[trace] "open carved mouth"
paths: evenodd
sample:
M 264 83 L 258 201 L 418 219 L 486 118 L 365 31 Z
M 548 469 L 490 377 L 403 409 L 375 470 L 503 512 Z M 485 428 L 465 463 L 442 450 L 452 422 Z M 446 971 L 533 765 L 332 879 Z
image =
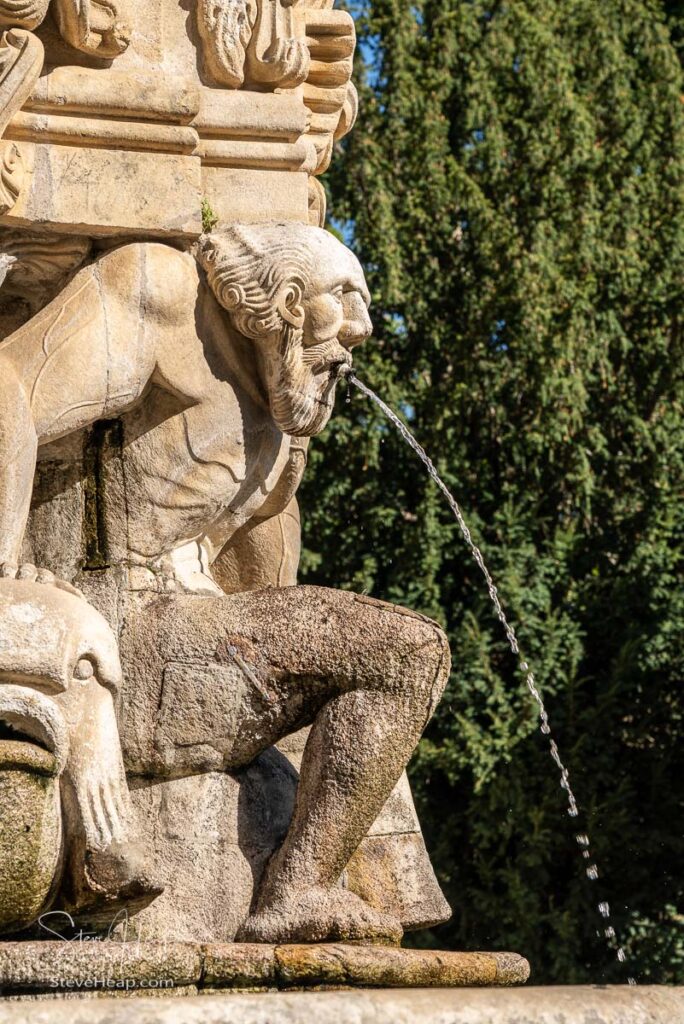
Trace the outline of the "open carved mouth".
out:
M 0 769 L 25 769 L 48 775 L 59 775 L 65 765 L 68 749 L 68 742 L 66 724 L 60 710 L 50 698 L 24 687 L 9 685 L 0 685 Z
M 4 719 L 0 718 L 0 743 L 6 742 L 23 743 L 27 743 L 41 748 L 51 753 L 46 738 L 36 735 L 32 732 L 28 723 L 11 722 Z

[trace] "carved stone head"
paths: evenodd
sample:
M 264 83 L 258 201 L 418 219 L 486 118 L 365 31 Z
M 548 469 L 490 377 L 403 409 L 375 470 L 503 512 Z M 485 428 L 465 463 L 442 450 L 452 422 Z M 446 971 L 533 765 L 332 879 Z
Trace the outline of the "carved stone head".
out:
M 207 273 L 209 285 L 237 331 L 255 343 L 259 373 L 274 421 L 283 432 L 295 436 L 312 436 L 324 429 L 332 411 L 335 387 L 343 369 L 351 364 L 351 349 L 371 335 L 372 325 L 367 311 L 370 299 L 361 266 L 353 253 L 326 230 L 299 224 L 234 225 L 205 236 L 200 243 L 199 260 Z
M 121 681 L 121 669 L 115 637 L 105 620 L 81 598 L 52 586 L 24 580 L 0 578 L 0 936 L 30 926 L 56 895 L 70 850 L 83 826 L 65 798 L 64 777 L 69 777 L 66 795 L 78 784 L 78 764 L 85 744 L 97 742 L 89 719 L 96 712 L 90 701 L 77 700 L 92 678 L 98 685 L 115 692 Z M 98 745 L 98 758 L 108 754 Z M 110 738 L 118 747 L 118 734 Z

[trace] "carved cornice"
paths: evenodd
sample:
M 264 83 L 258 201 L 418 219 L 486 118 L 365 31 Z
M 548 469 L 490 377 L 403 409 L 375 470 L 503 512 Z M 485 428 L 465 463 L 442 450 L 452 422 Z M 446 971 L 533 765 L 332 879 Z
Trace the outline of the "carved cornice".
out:
M 22 28 L 12 28 L 0 35 L 0 138 L 9 147 L 2 150 L 0 222 L 13 227 L 41 222 L 58 231 L 87 230 L 98 236 L 124 229 L 155 235 L 193 236 L 201 231 L 200 204 L 204 197 L 221 219 L 261 218 L 268 210 L 321 225 L 325 211 L 325 193 L 311 181 L 328 167 L 334 142 L 351 129 L 356 113 L 356 92 L 351 82 L 355 36 L 354 21 L 347 12 L 331 9 L 332 0 L 193 0 L 187 4 L 198 31 L 169 37 L 170 61 L 156 32 L 160 6 L 121 0 L 51 0 L 0 0 L 0 19 L 36 25 L 50 8 L 55 23 L 39 37 Z M 56 38 L 55 26 L 71 45 L 99 57 L 117 55 L 127 45 L 129 33 L 123 26 L 124 4 L 135 14 L 137 31 L 133 43 L 133 63 L 74 62 Z M 148 193 L 155 174 L 167 198 L 163 204 L 150 203 Z M 126 177 L 127 191 L 119 193 L 107 184 L 116 174 Z M 23 190 L 15 206 L 11 206 L 24 176 Z M 191 48 L 198 47 L 199 73 Z

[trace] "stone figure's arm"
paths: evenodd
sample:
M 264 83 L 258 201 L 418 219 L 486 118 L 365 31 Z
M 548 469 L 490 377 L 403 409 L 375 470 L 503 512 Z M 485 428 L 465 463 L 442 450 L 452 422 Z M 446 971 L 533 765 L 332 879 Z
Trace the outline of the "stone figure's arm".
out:
M 262 589 L 268 587 L 283 587 L 296 585 L 300 553 L 300 521 L 298 504 L 294 496 L 284 511 L 269 518 L 251 520 L 236 532 L 217 557 L 212 566 L 212 576 L 226 593 L 232 593 Z

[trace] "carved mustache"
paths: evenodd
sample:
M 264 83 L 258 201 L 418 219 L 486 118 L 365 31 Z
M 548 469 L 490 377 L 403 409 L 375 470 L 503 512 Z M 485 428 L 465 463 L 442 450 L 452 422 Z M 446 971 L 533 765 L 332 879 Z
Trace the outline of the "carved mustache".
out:
M 349 351 L 341 345 L 337 339 L 311 346 L 302 351 L 302 360 L 312 374 L 318 374 L 322 372 L 330 372 L 334 379 L 339 379 L 342 369 L 351 366 L 352 359 Z

